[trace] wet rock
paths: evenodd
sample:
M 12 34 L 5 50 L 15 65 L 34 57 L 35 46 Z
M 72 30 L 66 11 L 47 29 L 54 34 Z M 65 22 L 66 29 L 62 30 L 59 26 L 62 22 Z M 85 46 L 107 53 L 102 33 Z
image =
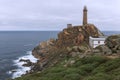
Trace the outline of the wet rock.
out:
M 14 73 L 18 71 L 15 69 L 14 69 L 10 71 L 10 73 Z
M 30 60 L 28 59 L 20 59 L 19 62 L 30 62 Z
M 20 59 L 19 62 L 26 62 L 21 66 L 29 67 L 33 65 L 35 63 L 33 63 L 28 59 Z
M 32 62 L 28 62 L 24 64 L 21 66 L 29 67 L 33 65 L 33 63 Z

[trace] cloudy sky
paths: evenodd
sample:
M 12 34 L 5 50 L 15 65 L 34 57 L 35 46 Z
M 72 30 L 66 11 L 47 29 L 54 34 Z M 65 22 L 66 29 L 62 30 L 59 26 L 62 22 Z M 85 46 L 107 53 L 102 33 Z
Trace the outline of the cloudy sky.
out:
M 120 32 L 120 0 L 0 0 L 0 30 L 61 30 L 66 27 L 66 24 L 71 23 L 74 25 L 81 25 L 82 23 L 82 14 L 83 6 L 86 5 L 87 5 L 88 11 L 88 18 L 89 23 L 93 23 L 94 24 L 101 30 L 119 30 Z

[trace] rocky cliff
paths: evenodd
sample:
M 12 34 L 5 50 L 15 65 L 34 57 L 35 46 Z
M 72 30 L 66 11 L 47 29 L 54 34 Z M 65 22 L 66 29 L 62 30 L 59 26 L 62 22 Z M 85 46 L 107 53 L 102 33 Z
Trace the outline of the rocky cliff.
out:
M 86 42 L 84 43 L 88 43 L 89 39 L 89 36 L 96 37 L 103 36 L 103 33 L 100 32 L 97 28 L 98 27 L 96 27 L 92 24 L 87 24 L 83 26 L 74 26 L 69 28 L 63 29 L 63 31 L 58 34 L 58 39 L 56 41 L 56 46 L 60 47 L 73 46 L 78 45 L 76 46 L 81 45 L 81 43 Z
M 38 61 L 32 69 L 31 72 L 36 71 L 38 71 L 44 69 L 46 67 L 51 66 L 56 63 L 60 61 L 60 59 L 61 59 L 65 56 L 73 56 L 71 57 L 77 56 L 81 57 L 81 56 L 83 57 L 87 54 L 83 54 L 89 52 L 90 52 L 90 47 L 88 41 L 89 43 L 89 36 L 96 37 L 103 36 L 103 33 L 98 30 L 97 27 L 96 27 L 92 24 L 87 24 L 83 26 L 75 26 L 66 28 L 58 34 L 58 39 L 51 39 L 47 41 L 43 42 L 41 42 L 37 47 L 36 46 L 32 52 L 35 57 L 40 59 Z
M 93 49 L 90 47 L 88 42 L 89 40 L 89 36 L 96 37 L 103 36 L 103 32 L 102 34 L 95 26 L 91 24 L 86 24 L 88 25 L 81 26 L 77 26 L 69 27 L 60 32 L 57 39 L 51 39 L 47 41 L 41 42 L 38 46 L 33 49 L 32 53 L 35 57 L 39 59 L 35 64 L 30 63 L 30 64 L 32 68 L 30 72 L 28 72 L 28 74 L 23 76 L 23 77 L 15 79 L 16 80 L 119 80 L 120 78 L 120 67 L 119 69 L 120 63 L 119 65 L 120 59 L 120 35 L 113 35 L 108 37 L 105 42 L 105 45 L 101 45 Z M 29 65 L 28 63 L 27 66 Z
M 57 40 L 51 39 L 45 42 L 40 43 L 33 51 L 33 55 L 38 58 L 39 58 L 38 62 L 33 66 L 31 71 L 27 74 L 19 78 L 14 79 L 17 80 L 120 80 L 120 35 L 112 35 L 107 38 L 105 42 L 105 45 L 101 45 L 97 47 L 91 51 L 88 47 L 89 47 L 87 43 L 80 43 L 79 45 L 67 46 L 65 45 L 67 47 L 58 47 L 58 45 L 56 45 Z M 65 44 L 61 44 L 63 45 Z M 22 59 L 21 61 L 23 61 Z
M 105 55 L 109 57 L 110 56 L 111 57 L 112 55 L 112 58 L 120 57 L 120 35 L 112 35 L 108 37 L 105 41 L 105 45 L 101 45 L 95 48 L 94 51 L 97 51 L 93 53 L 97 54 L 104 55 Z

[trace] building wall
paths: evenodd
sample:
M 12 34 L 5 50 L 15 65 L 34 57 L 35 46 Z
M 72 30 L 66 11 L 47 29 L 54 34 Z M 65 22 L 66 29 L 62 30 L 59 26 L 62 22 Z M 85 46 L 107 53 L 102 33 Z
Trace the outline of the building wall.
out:
M 93 48 L 94 48 L 100 45 L 104 45 L 104 42 L 106 41 L 93 41 Z
M 104 44 L 106 37 L 98 38 L 89 37 L 89 43 L 92 48 L 94 48 L 100 45 L 104 45 Z

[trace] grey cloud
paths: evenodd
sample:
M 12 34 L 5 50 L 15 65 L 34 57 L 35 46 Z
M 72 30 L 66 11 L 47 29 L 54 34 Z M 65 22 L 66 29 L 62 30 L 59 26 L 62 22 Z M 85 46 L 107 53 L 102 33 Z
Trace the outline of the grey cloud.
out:
M 96 25 L 102 30 L 120 30 L 120 23 L 119 25 L 120 17 L 120 10 L 119 8 L 120 0 L 0 0 L 0 30 L 61 30 L 66 27 L 67 22 L 68 23 L 71 23 L 75 25 L 80 25 L 82 22 L 82 10 L 84 5 L 87 5 L 88 9 L 88 13 L 89 23 L 92 23 Z M 117 28 L 113 28 L 114 25 Z

